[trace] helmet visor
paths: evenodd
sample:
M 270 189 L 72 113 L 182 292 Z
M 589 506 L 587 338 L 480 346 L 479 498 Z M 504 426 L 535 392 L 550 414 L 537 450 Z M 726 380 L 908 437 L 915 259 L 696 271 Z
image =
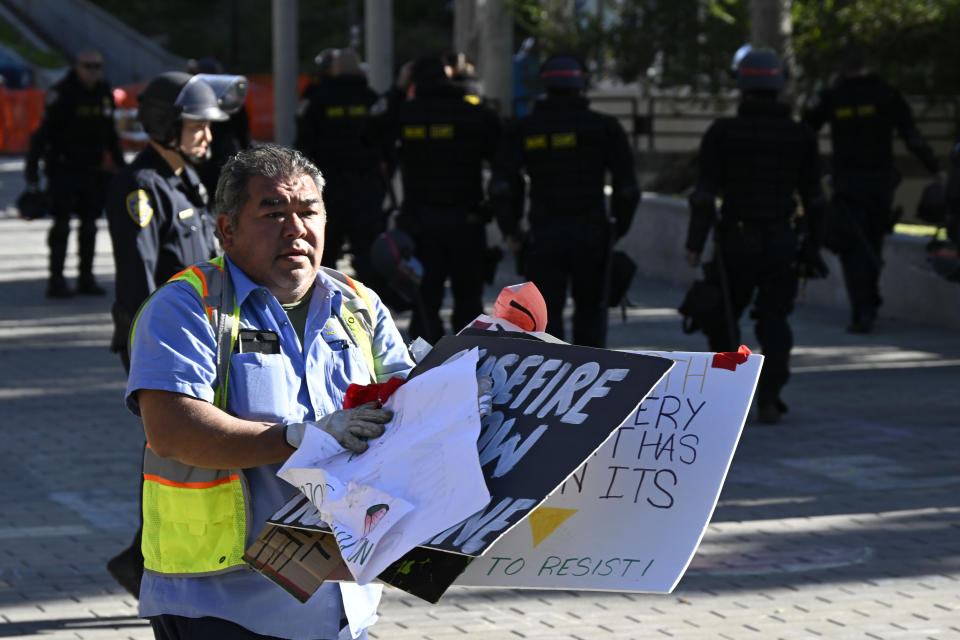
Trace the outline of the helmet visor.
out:
M 230 116 L 220 108 L 217 98 L 212 88 L 198 76 L 193 76 L 184 85 L 174 102 L 174 107 L 179 107 L 181 119 L 189 120 L 226 121 Z
M 198 74 L 197 77 L 210 86 L 216 97 L 219 108 L 228 114 L 236 113 L 243 106 L 249 86 L 247 78 L 241 75 L 211 74 Z

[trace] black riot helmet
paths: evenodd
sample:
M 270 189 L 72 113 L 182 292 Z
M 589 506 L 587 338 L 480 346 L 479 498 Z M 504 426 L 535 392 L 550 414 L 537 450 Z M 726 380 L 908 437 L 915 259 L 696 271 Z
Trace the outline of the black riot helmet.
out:
M 737 87 L 742 91 L 751 91 L 755 90 L 779 92 L 785 87 L 785 70 L 783 64 L 778 56 L 769 50 L 751 49 L 740 61 L 737 71 Z
M 411 80 L 414 85 L 419 86 L 432 86 L 449 83 L 449 77 L 447 76 L 443 60 L 440 56 L 423 56 L 414 61 L 411 71 Z
M 334 48 L 327 48 L 320 51 L 315 58 L 315 62 L 317 69 L 317 76 L 321 78 L 329 78 L 332 74 L 333 64 L 339 54 L 339 50 Z
M 541 67 L 539 75 L 543 86 L 546 90 L 559 89 L 584 90 L 587 84 L 587 79 L 584 65 L 576 57 L 569 55 L 556 55 L 546 60 Z
M 183 120 L 225 121 L 230 117 L 220 106 L 217 95 L 212 87 L 203 80 L 201 76 L 195 76 L 182 72 L 165 72 L 154 78 L 138 96 L 139 107 L 137 117 L 150 139 L 167 148 L 178 149 Z

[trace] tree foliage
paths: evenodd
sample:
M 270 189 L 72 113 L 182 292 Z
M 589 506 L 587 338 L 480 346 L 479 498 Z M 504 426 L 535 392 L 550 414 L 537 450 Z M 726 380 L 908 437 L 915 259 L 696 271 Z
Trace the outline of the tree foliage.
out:
M 960 54 L 960 42 L 954 34 L 960 33 L 960 4 L 955 0 L 803 0 L 792 3 L 793 38 L 805 85 L 815 78 L 827 78 L 836 68 L 837 53 L 847 39 L 854 38 L 863 46 L 869 66 L 883 75 L 907 93 L 937 97 L 953 96 L 960 92 L 960 70 L 955 62 Z
M 576 52 L 595 63 L 602 61 L 602 70 L 630 82 L 638 79 L 661 87 L 682 85 L 713 90 L 730 84 L 724 79 L 734 51 L 750 39 L 750 0 L 597 0 L 605 7 L 602 16 L 582 10 L 583 3 L 575 0 L 506 0 L 515 17 L 520 30 L 536 37 L 541 54 L 562 51 Z M 952 35 L 960 32 L 960 0 L 794 0 L 792 4 L 793 40 L 801 88 L 811 89 L 826 80 L 835 69 L 838 50 L 852 36 L 863 44 L 870 66 L 910 93 L 950 97 L 960 92 L 960 40 Z

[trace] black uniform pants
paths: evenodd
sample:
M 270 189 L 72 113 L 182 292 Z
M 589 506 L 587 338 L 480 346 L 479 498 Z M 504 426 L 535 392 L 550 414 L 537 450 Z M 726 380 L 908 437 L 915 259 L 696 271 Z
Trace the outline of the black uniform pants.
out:
M 826 226 L 826 246 L 837 253 L 841 263 L 854 323 L 867 315 L 873 315 L 882 302 L 879 290 L 879 281 L 883 264 L 882 255 L 884 235 L 889 231 L 893 191 L 892 182 L 887 174 L 880 176 L 837 177 L 835 181 L 835 188 Z
M 534 226 L 527 264 L 527 275 L 540 291 L 546 302 L 548 317 L 546 331 L 557 338 L 564 339 L 563 313 L 569 289 L 574 302 L 573 325 L 573 343 L 578 345 L 604 347 L 607 312 L 603 299 L 607 249 L 607 230 L 602 224 L 573 219 L 561 219 Z
M 344 244 L 348 239 L 353 257 L 353 267 L 359 280 L 370 283 L 372 267 L 369 255 L 371 245 L 385 227 L 385 217 L 383 211 L 385 187 L 380 174 L 369 172 L 325 174 L 326 181 L 323 197 L 327 215 L 324 252 L 322 258 L 322 265 L 335 269 L 337 260 L 342 257 Z
M 410 329 L 411 337 L 422 336 L 431 341 L 435 341 L 444 335 L 444 328 L 439 315 L 445 292 L 445 283 L 449 277 L 453 299 L 452 327 L 454 334 L 483 312 L 482 299 L 487 245 L 485 224 L 479 221 L 469 221 L 467 212 L 451 210 L 443 213 L 436 211 L 428 213 L 404 214 L 405 219 L 414 221 L 408 229 L 415 239 L 415 254 L 422 264 L 424 272 L 420 287 L 424 318 L 415 310 Z
M 56 278 L 62 277 L 66 257 L 71 215 L 76 214 L 80 221 L 79 238 L 79 270 L 82 278 L 91 276 L 95 250 L 96 222 L 103 210 L 105 196 L 106 174 L 98 170 L 85 170 L 53 169 L 49 175 L 49 188 L 52 198 L 53 224 L 48 235 L 48 245 L 50 249 L 50 257 L 49 268 L 51 277 Z
M 767 227 L 721 228 L 720 233 L 720 248 L 728 285 L 733 326 L 728 328 L 724 312 L 706 322 L 704 329 L 712 351 L 736 351 L 741 340 L 737 321 L 753 299 L 754 305 L 751 315 L 755 320 L 755 334 L 765 358 L 757 388 L 758 404 L 772 404 L 778 400 L 780 391 L 789 379 L 789 358 L 793 343 L 793 336 L 787 318 L 792 311 L 798 288 L 798 280 L 794 265 L 798 239 L 785 220 L 782 225 Z
M 241 626 L 226 620 L 210 617 L 193 618 L 171 615 L 162 615 L 149 618 L 156 640 L 203 640 L 217 638 L 227 640 L 279 640 L 272 636 L 267 636 L 255 633 Z

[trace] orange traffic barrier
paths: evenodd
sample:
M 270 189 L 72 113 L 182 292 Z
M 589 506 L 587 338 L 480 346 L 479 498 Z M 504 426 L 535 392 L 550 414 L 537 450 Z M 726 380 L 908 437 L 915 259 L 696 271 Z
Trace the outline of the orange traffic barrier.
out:
M 10 90 L 4 88 L 0 90 L 0 150 L 11 153 L 23 153 L 28 150 L 30 134 L 39 126 L 43 116 L 45 92 L 37 89 L 28 89 Z
M 28 150 L 30 136 L 43 119 L 45 90 L 32 88 L 11 90 L 0 85 L 0 153 L 24 153 Z M 247 76 L 250 84 L 245 104 L 249 115 L 252 138 L 260 141 L 272 140 L 274 132 L 273 109 L 274 105 L 272 76 L 266 75 Z M 137 95 L 147 84 L 142 82 L 114 88 L 114 96 L 118 109 L 132 110 L 137 107 Z M 299 76 L 298 81 L 298 96 L 311 80 L 308 76 Z M 124 140 L 124 148 L 140 148 L 142 144 Z

